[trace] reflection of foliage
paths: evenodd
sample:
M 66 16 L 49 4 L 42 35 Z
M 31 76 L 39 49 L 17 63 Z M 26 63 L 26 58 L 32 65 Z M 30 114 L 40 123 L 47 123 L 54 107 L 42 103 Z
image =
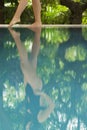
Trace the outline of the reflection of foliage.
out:
M 84 94 L 81 98 L 81 104 L 80 104 L 82 107 L 82 109 L 84 105 L 84 109 L 81 110 L 84 111 L 84 114 L 87 110 L 87 82 L 85 83 L 83 83 L 81 87 L 82 87 L 82 92 L 83 90 Z
M 87 122 L 84 119 L 84 116 L 86 120 L 87 119 L 87 115 L 85 114 L 87 110 L 87 81 L 86 83 L 87 77 L 87 63 L 86 58 L 87 54 L 86 50 L 81 43 L 77 45 L 76 44 L 72 46 L 70 43 L 68 48 L 65 44 L 59 44 L 62 43 L 66 42 L 69 38 L 69 33 L 67 29 L 59 28 L 61 29 L 55 28 L 47 28 L 42 30 L 41 39 L 41 44 L 40 53 L 38 59 L 38 67 L 37 65 L 38 73 L 43 81 L 43 90 L 46 91 L 56 104 L 55 108 L 53 112 L 49 117 L 43 124 L 44 126 L 44 130 L 46 130 L 46 128 L 50 130 L 64 130 L 69 129 L 71 124 L 73 129 L 77 129 L 78 126 L 82 126 L 85 130 Z M 6 110 L 11 112 L 10 114 L 13 121 L 13 126 L 15 130 L 24 130 L 23 127 L 23 118 L 25 119 L 24 115 L 25 113 L 25 106 L 21 105 L 21 108 L 18 107 L 22 101 L 24 101 L 25 96 L 23 83 L 17 78 L 21 76 L 21 74 L 19 69 L 18 66 L 15 70 L 17 71 L 12 71 L 13 75 L 16 75 L 15 78 L 15 82 L 19 82 L 17 84 L 13 84 L 11 83 L 13 80 L 3 80 L 4 87 L 3 94 L 3 101 L 4 107 L 14 108 L 15 109 Z M 4 70 L 3 67 L 10 68 L 10 69 L 7 70 L 9 71 L 0 71 L 5 73 L 5 77 L 7 74 L 7 78 L 8 76 L 12 65 L 16 67 L 17 61 L 17 52 L 16 50 L 14 54 L 14 55 L 9 58 L 7 49 L 6 51 L 7 45 L 5 45 L 3 50 L 5 50 L 7 55 L 0 55 L 5 59 L 9 59 L 3 64 L 7 64 L 5 66 L 1 67 L 2 63 L 1 61 L 0 64 L 0 68 Z M 24 40 L 26 41 L 25 45 L 28 51 L 29 50 L 30 51 L 32 45 L 31 43 L 32 39 L 28 40 Z M 15 46 L 9 45 L 9 50 L 11 50 L 13 46 L 13 51 L 14 50 L 15 50 Z M 62 51 L 64 50 L 58 47 L 63 46 L 65 53 Z M 62 52 L 62 56 L 60 56 L 58 52 Z M 14 57 L 14 65 L 11 62 Z M 13 54 L 14 53 L 9 53 L 9 55 Z M 73 41 L 73 45 L 75 42 L 77 41 Z M 73 61 L 73 63 L 71 62 L 67 62 L 69 61 Z M 74 125 L 76 122 L 76 126 Z M 75 62 L 78 61 L 80 62 Z M 13 77 L 14 80 L 14 76 Z
M 53 88 L 52 93 L 53 94 L 49 96 L 53 97 L 53 100 L 57 101 L 58 99 L 59 92 L 57 88 Z M 50 92 L 50 91 L 49 90 L 49 92 Z
M 61 70 L 64 68 L 64 63 L 60 58 L 59 60 L 59 66 Z
M 24 86 L 21 82 L 21 84 L 19 84 L 19 91 L 16 90 L 15 87 L 11 86 L 9 83 L 9 81 L 6 81 L 4 84 L 5 90 L 4 88 L 3 95 L 4 107 L 6 107 L 15 108 L 18 103 L 24 100 L 25 95 L 24 92 Z
M 67 103 L 68 102 L 70 98 L 71 88 L 69 87 L 64 86 L 63 88 L 60 88 L 60 94 L 62 98 L 62 101 Z
M 86 113 L 87 112 L 87 83 L 83 83 L 81 87 L 82 88 L 82 92 L 84 93 L 82 95 L 81 97 L 79 97 L 80 99 L 79 99 L 79 102 L 76 104 L 76 111 L 78 115 L 80 115 L 83 118 L 81 119 L 81 123 L 83 124 L 83 128 L 85 128 L 86 129 L 87 128 L 86 125 L 87 125 L 87 122 L 86 121 L 87 120 L 86 118 L 87 118 L 87 114 Z M 86 120 L 85 119 L 86 119 Z
M 56 51 L 58 47 L 58 44 L 53 44 L 55 45 L 51 44 L 47 44 L 45 49 L 44 45 L 41 45 L 41 55 L 43 56 L 41 56 L 44 61 L 45 58 L 45 62 L 42 62 L 44 63 L 40 65 L 40 68 L 42 68 L 39 72 L 42 76 L 43 80 L 47 83 L 49 79 L 51 74 L 54 73 L 55 69 L 55 61 L 54 56 L 55 58 Z M 50 67 L 49 65 L 50 63 Z
M 82 34 L 85 40 L 87 40 L 87 28 L 86 27 L 82 29 Z M 86 19 L 87 21 L 87 18 Z
M 55 59 L 56 51 L 58 50 L 59 44 L 64 42 L 68 40 L 69 38 L 69 34 L 68 29 L 58 28 L 46 28 L 42 30 L 42 36 L 41 34 L 43 41 L 42 39 L 43 44 L 41 44 L 41 59 L 42 59 L 44 60 L 45 58 L 45 62 L 42 63 L 44 64 L 40 64 L 40 68 L 43 68 L 38 72 L 42 75 L 42 79 L 43 79 L 45 83 L 49 83 L 48 82 L 50 78 L 50 74 L 51 76 L 55 71 Z M 61 63 L 61 67 L 63 67 L 63 63 L 61 61 L 60 65 Z
M 61 28 L 48 28 L 44 29 L 44 31 L 42 33 L 42 37 L 46 39 L 47 43 L 50 43 L 54 45 L 55 44 L 59 44 L 64 42 L 68 40 L 69 38 L 69 33 L 68 29 L 66 29 L 59 27 Z
M 73 61 L 72 62 L 77 60 L 82 61 L 84 61 L 86 59 L 87 53 L 85 48 L 84 48 L 80 45 L 76 46 L 73 46 L 69 48 L 66 49 L 65 55 L 65 59 L 69 61 Z
M 53 64 L 57 64 L 58 68 L 57 69 L 55 65 L 55 69 L 54 68 L 53 73 L 50 73 L 49 78 L 47 77 L 46 78 L 44 81 L 48 78 L 47 87 L 46 89 L 50 91 L 48 92 L 54 100 L 56 104 L 56 107 L 54 112 L 51 116 L 47 121 L 45 125 L 51 130 L 56 128 L 60 130 L 61 129 L 69 129 L 71 124 L 73 129 L 78 128 L 79 126 L 78 121 L 79 119 L 79 115 L 81 116 L 80 119 L 81 120 L 80 125 L 82 128 L 86 128 L 86 126 L 82 116 L 83 114 L 87 119 L 87 116 L 85 115 L 87 107 L 87 104 L 85 104 L 87 98 L 86 97 L 87 94 L 85 92 L 82 97 L 82 95 L 80 95 L 81 83 L 85 81 L 87 76 L 86 77 L 87 73 L 85 70 L 87 69 L 86 59 L 87 53 L 86 54 L 86 49 L 80 42 L 77 46 L 76 44 L 72 46 L 72 43 L 68 49 L 66 46 L 65 51 L 65 55 L 62 55 L 62 57 L 57 57 L 57 62 Z M 55 60 L 55 55 L 52 57 L 50 57 L 49 49 L 50 47 L 47 46 L 47 43 L 45 48 L 43 47 L 45 46 L 44 44 L 41 51 L 44 52 L 43 54 L 45 57 L 45 54 L 49 54 L 48 58 L 49 59 L 44 61 L 44 57 L 43 59 L 43 62 L 40 63 L 42 64 L 44 63 L 44 67 L 48 61 L 49 67 L 47 70 L 49 69 L 50 71 L 51 72 L 53 68 L 50 68 L 51 67 L 49 57 L 52 61 L 52 59 L 54 57 Z M 43 73 L 41 73 L 42 75 L 42 79 L 43 77 L 43 75 L 47 75 L 42 67 Z M 73 66 L 77 60 L 78 61 L 80 62 L 77 62 L 77 66 Z M 73 65 L 71 67 L 71 63 L 67 61 L 73 61 Z M 52 36 L 51 36 L 49 42 L 51 47 L 51 41 Z M 73 121 L 75 124 L 77 121 L 77 125 L 73 125 Z M 79 91 L 79 95 L 77 89 L 77 88 L 78 86 Z M 48 38 L 49 40 L 49 35 L 46 35 Z M 51 87 L 55 89 L 49 89 L 47 88 L 51 88 Z M 85 89 L 86 87 L 86 85 L 82 85 L 84 86 Z M 60 43 L 64 43 L 62 42 L 57 42 Z M 58 49 L 59 51 L 59 46 L 58 45 Z M 43 50 L 45 49 L 46 47 L 46 50 L 44 51 Z M 67 38 L 66 42 L 68 40 Z M 60 50 L 61 52 L 62 50 L 62 49 Z M 58 50 L 54 51 L 57 52 L 57 51 Z M 44 37 L 45 39 L 45 34 Z M 75 40 L 74 42 L 76 42 Z M 59 63 L 59 67 L 58 65 Z M 69 65 L 70 63 L 70 67 Z M 61 125 L 62 123 L 62 127 Z M 45 58 L 46 59 L 47 57 Z M 80 67 L 77 67 L 78 66 Z
M 69 71 L 65 71 L 65 77 L 67 77 L 70 79 L 68 80 L 69 82 L 71 78 L 74 79 L 75 79 L 76 75 L 76 72 L 72 70 L 67 70 Z M 66 79 L 67 78 L 65 78 L 65 79 Z
M 82 86 L 82 90 L 86 92 L 87 90 L 87 83 L 84 83 Z

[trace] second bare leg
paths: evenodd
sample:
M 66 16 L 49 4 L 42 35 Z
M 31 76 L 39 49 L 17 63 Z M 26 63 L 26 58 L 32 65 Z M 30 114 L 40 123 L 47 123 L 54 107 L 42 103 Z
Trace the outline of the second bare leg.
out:
M 30 26 L 33 27 L 41 26 L 41 7 L 40 0 L 32 0 L 33 12 L 34 12 L 35 22 Z
M 10 26 L 12 26 L 17 23 L 21 21 L 20 20 L 21 15 L 26 7 L 28 3 L 28 0 L 20 0 L 19 4 L 15 13 L 9 25 Z

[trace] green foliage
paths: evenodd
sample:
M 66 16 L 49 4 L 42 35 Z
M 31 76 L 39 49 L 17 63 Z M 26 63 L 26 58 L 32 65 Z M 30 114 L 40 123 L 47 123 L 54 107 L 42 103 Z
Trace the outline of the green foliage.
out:
M 5 16 L 4 14 L 5 22 L 5 23 L 9 23 L 11 20 L 16 10 L 16 8 L 12 7 L 5 7 L 4 12 Z M 8 18 L 8 16 L 9 16 L 9 17 Z
M 83 24 L 87 24 L 87 11 L 86 9 L 83 13 L 82 22 Z
M 87 3 L 87 0 L 80 0 L 80 2 L 84 4 L 85 3 Z
M 4 0 L 4 3 L 11 3 L 13 6 L 13 4 L 17 5 L 18 4 L 18 0 Z
M 87 0 L 73 0 L 74 2 L 78 2 L 83 3 L 81 4 L 87 3 Z
M 42 12 L 42 19 L 43 23 L 51 24 L 49 23 L 53 24 L 57 24 L 57 23 L 62 24 L 65 23 L 63 24 L 68 23 L 69 23 L 69 17 L 70 13 L 69 9 L 64 6 L 58 5 L 53 6 L 55 5 L 51 6 L 53 5 L 47 5 L 46 7 L 46 11 L 44 12 Z
M 32 7 L 29 5 L 24 11 L 22 14 L 21 19 L 21 23 L 24 24 L 28 23 L 28 24 L 33 22 L 34 21 L 33 10 L 32 12 Z M 14 14 L 16 10 L 17 6 L 15 7 L 5 7 L 4 12 L 5 15 L 4 16 L 5 20 L 5 24 L 8 24 L 11 20 L 14 15 Z M 8 18 L 8 16 L 9 16 L 9 17 Z
M 83 24 L 87 24 L 87 16 L 85 16 L 84 18 L 83 16 L 82 22 Z
M 41 17 L 43 25 L 44 24 L 68 24 L 70 23 L 69 18 L 71 14 L 70 10 L 66 7 L 59 4 L 59 0 L 54 0 L 56 1 L 49 0 L 51 1 L 41 1 L 42 5 Z M 13 16 L 15 12 L 15 10 L 18 4 L 18 1 L 16 0 L 13 1 L 5 0 L 5 5 L 8 5 L 9 1 L 10 2 L 12 3 L 7 7 L 5 7 L 4 12 L 4 17 L 6 25 L 8 23 L 9 23 Z M 28 23 L 28 24 L 33 22 L 34 21 L 34 17 L 33 14 L 31 1 L 30 0 L 27 8 L 27 10 L 26 8 L 22 15 L 21 19 L 21 23 L 26 23 L 24 24 Z M 85 24 L 87 23 L 87 17 L 86 15 L 84 16 L 83 17 L 82 23 Z M 83 3 L 87 2 L 85 0 L 79 1 L 81 0 L 75 0 L 75 2 L 79 2 Z M 85 14 L 87 14 L 86 12 Z
M 80 0 L 72 0 L 75 2 L 80 2 Z

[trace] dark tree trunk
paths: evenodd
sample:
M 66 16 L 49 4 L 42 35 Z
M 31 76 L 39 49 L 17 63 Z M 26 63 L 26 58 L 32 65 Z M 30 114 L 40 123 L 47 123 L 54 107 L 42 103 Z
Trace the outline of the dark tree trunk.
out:
M 81 24 L 82 22 L 82 9 L 80 5 L 80 3 L 73 3 L 73 8 L 71 10 L 70 23 L 73 24 Z
M 70 24 L 81 24 L 82 22 L 82 16 L 83 10 L 84 12 L 87 7 L 87 3 L 82 4 L 78 2 L 75 2 L 71 0 L 60 0 L 61 5 L 63 5 L 69 8 L 71 12 L 70 19 Z
M 0 24 L 3 24 L 4 22 L 4 0 L 0 0 Z

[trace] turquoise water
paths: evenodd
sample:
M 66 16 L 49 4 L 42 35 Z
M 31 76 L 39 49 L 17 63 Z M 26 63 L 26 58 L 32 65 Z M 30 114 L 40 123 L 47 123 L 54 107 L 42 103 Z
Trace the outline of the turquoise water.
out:
M 0 130 L 87 130 L 87 27 L 81 27 L 77 28 L 73 27 L 72 28 L 68 27 L 45 27 L 43 28 L 36 28 L 32 29 L 26 28 L 16 28 L 10 29 L 4 28 L 0 28 Z

